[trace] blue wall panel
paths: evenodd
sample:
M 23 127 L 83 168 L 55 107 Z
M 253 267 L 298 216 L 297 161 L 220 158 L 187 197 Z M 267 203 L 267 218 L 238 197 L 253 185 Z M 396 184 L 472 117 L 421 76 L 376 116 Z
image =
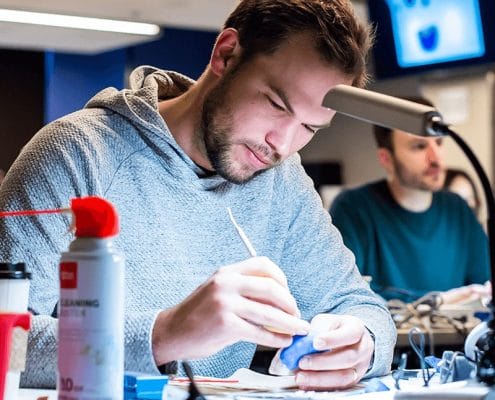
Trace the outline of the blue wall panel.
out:
M 150 65 L 169 70 L 180 72 L 196 80 L 204 70 L 209 61 L 212 47 L 219 32 L 199 31 L 180 29 L 165 28 L 163 35 L 159 40 L 145 44 L 129 48 L 128 53 L 128 68 L 132 69 L 140 65 Z
M 46 52 L 45 57 L 45 97 L 44 122 L 48 123 L 62 116 L 82 108 L 91 97 L 105 87 L 112 86 L 120 89 L 125 86 L 126 78 L 126 73 L 140 65 L 151 65 L 164 69 L 171 69 L 185 74 L 196 80 L 208 64 L 212 48 L 218 32 L 210 32 L 167 28 L 159 40 L 145 44 L 91 56 Z
M 123 49 L 90 56 L 46 52 L 45 57 L 45 124 L 62 116 L 82 108 L 91 97 L 105 87 L 111 86 L 121 89 L 124 85 L 124 79 L 126 59 L 126 50 Z

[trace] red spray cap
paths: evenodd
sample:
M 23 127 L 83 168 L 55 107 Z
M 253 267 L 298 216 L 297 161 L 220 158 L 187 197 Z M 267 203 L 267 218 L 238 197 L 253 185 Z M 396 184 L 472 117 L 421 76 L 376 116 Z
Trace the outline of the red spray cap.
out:
M 113 205 L 105 199 L 94 196 L 87 196 L 89 197 L 75 198 L 71 200 L 71 209 L 74 215 L 76 232 L 75 233 L 76 237 L 81 237 L 104 238 L 116 236 L 119 231 L 118 215 Z

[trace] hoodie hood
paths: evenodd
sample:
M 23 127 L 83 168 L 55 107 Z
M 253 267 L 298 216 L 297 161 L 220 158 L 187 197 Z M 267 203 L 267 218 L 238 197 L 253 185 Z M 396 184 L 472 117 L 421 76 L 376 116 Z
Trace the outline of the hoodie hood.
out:
M 160 70 L 154 67 L 148 66 L 142 66 L 134 70 L 129 77 L 129 89 L 119 90 L 112 88 L 107 88 L 101 91 L 97 94 L 86 104 L 86 108 L 105 108 L 113 111 L 125 117 L 141 128 L 159 134 L 162 138 L 165 131 L 169 137 L 170 133 L 163 119 L 158 112 L 158 104 L 159 100 L 176 97 L 185 92 L 190 86 L 194 84 L 194 80 L 175 72 Z

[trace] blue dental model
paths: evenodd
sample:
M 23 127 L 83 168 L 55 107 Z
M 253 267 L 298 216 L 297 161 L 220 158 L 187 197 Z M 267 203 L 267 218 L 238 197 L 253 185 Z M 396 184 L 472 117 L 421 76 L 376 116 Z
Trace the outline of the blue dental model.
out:
M 313 345 L 314 334 L 311 333 L 307 335 L 297 335 L 293 337 L 293 341 L 291 345 L 283 349 L 280 354 L 280 359 L 285 366 L 289 369 L 292 370 L 296 369 L 301 358 L 309 354 L 320 353 L 324 351 L 315 349 Z

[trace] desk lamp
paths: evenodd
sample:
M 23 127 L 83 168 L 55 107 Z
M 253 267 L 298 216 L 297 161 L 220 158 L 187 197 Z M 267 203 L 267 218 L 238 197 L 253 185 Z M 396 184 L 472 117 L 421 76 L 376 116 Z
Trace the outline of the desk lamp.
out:
M 392 129 L 397 129 L 420 136 L 427 137 L 450 136 L 461 148 L 472 164 L 481 182 L 486 200 L 488 214 L 487 219 L 487 225 L 489 245 L 492 299 L 489 305 L 491 317 L 481 328 L 482 334 L 478 333 L 479 338 L 475 345 L 481 355 L 477 361 L 477 379 L 489 385 L 495 385 L 495 287 L 494 283 L 495 273 L 495 199 L 488 178 L 478 159 L 464 140 L 457 134 L 449 128 L 438 111 L 431 107 L 375 92 L 346 85 L 337 85 L 326 94 L 322 105 L 342 114 L 370 123 Z

